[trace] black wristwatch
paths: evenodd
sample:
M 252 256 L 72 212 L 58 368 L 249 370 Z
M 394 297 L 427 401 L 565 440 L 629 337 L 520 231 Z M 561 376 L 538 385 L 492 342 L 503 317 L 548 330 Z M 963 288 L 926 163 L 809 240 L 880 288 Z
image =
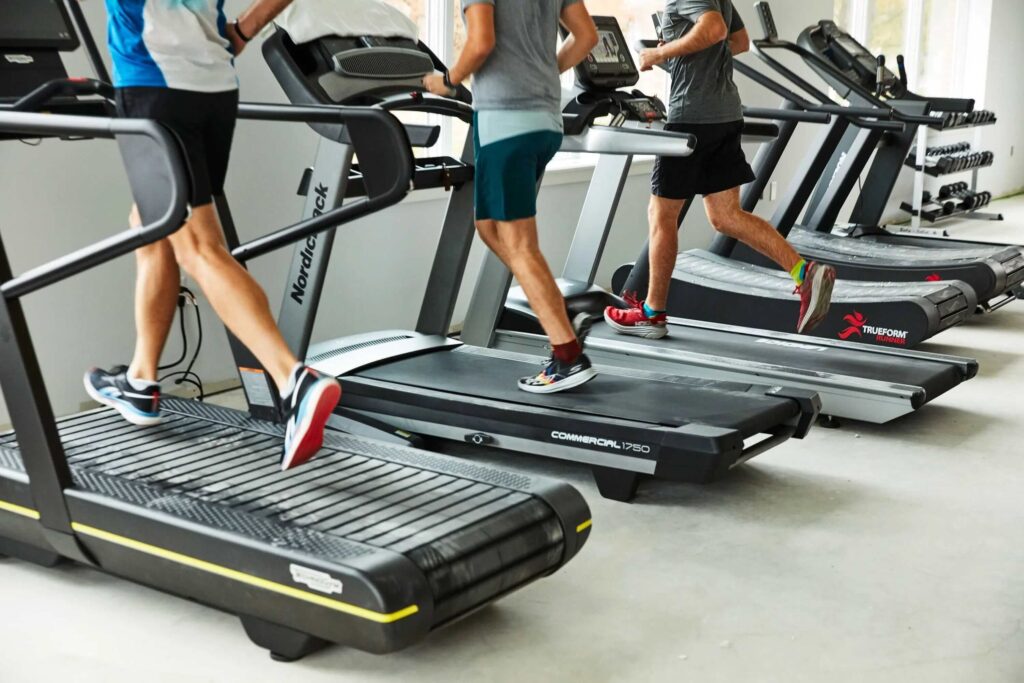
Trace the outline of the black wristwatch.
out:
M 238 18 L 236 18 L 233 23 L 234 28 L 236 33 L 243 42 L 248 43 L 252 41 L 252 37 L 245 35 L 242 31 L 240 27 L 240 23 Z
M 451 90 L 455 90 L 457 88 L 453 84 L 450 79 L 450 73 L 447 69 L 443 75 L 443 82 L 445 86 Z

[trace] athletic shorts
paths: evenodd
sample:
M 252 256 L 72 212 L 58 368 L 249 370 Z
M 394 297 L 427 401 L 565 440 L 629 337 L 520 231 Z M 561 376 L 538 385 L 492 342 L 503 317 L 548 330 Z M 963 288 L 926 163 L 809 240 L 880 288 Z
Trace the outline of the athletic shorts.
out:
M 690 157 L 659 157 L 656 161 L 652 176 L 652 194 L 668 199 L 690 200 L 699 195 L 709 195 L 741 186 L 754 180 L 755 175 L 747 161 L 741 145 L 744 121 L 726 123 L 700 124 L 669 123 L 665 126 L 668 131 L 690 133 L 696 137 L 696 148 Z
M 475 160 L 475 206 L 477 220 L 511 221 L 535 217 L 538 186 L 547 165 L 558 151 L 563 141 L 563 133 L 550 131 L 537 131 L 504 139 L 481 147 L 478 133 L 474 132 Z
M 238 110 L 239 95 L 237 90 L 210 93 L 155 87 L 130 87 L 118 89 L 116 95 L 117 112 L 120 117 L 151 119 L 163 125 L 175 134 L 180 141 L 189 169 L 190 181 L 189 206 L 198 207 L 211 203 L 213 197 L 223 194 L 225 180 Z M 126 156 L 129 173 L 136 181 L 149 173 L 150 160 L 138 155 Z

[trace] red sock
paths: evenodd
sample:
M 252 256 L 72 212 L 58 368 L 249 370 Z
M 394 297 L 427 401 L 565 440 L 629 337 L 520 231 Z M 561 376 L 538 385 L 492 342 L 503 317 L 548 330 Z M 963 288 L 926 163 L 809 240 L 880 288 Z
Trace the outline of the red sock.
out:
M 583 351 L 582 346 L 578 340 L 574 339 L 573 341 L 564 344 L 552 345 L 552 354 L 554 358 L 563 363 L 570 364 L 574 362 L 579 358 Z

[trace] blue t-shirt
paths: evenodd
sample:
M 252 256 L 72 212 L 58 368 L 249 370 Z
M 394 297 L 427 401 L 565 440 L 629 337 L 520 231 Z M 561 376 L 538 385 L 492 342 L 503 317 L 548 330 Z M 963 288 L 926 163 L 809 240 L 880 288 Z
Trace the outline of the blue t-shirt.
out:
M 226 37 L 226 19 L 223 9 L 224 0 L 106 0 L 108 15 L 108 43 L 114 65 L 114 86 L 119 87 L 161 87 L 203 92 L 222 92 L 237 89 L 238 85 L 230 44 Z

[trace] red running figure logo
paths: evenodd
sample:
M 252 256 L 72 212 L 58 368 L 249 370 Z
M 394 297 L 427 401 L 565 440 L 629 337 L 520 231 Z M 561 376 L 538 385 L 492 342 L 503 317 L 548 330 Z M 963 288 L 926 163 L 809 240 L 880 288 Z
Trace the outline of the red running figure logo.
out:
M 862 336 L 862 329 L 867 321 L 865 317 L 859 312 L 855 311 L 854 313 L 844 316 L 844 321 L 848 323 L 849 327 L 842 331 L 838 335 L 841 340 L 846 340 L 855 335 L 859 337 Z
M 849 326 L 839 333 L 838 337 L 842 340 L 847 340 L 853 337 L 867 337 L 878 343 L 893 345 L 906 346 L 909 333 L 904 330 L 869 325 L 866 316 L 855 310 L 852 314 L 847 314 L 843 319 Z

